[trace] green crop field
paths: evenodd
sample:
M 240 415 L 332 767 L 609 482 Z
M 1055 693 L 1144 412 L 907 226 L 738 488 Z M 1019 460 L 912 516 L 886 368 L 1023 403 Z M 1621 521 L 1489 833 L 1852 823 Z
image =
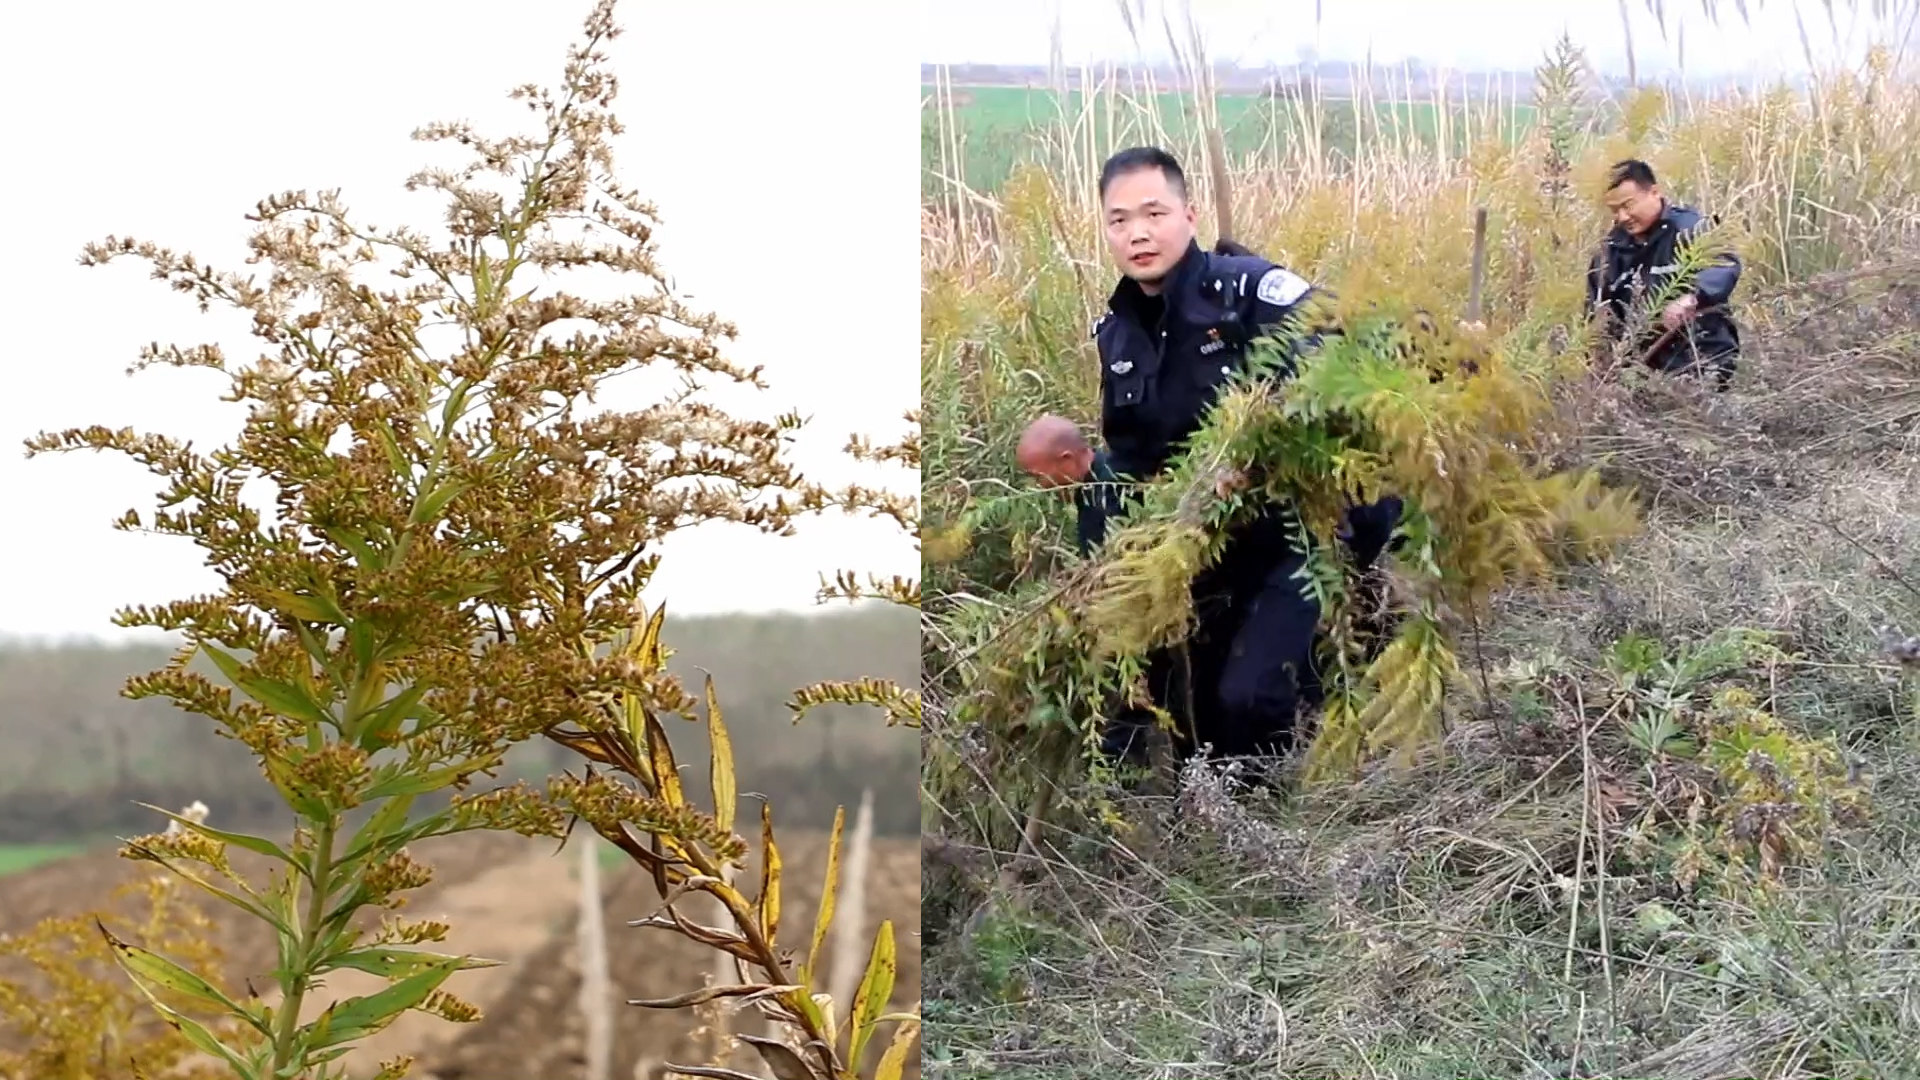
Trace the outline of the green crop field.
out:
M 1084 139 L 1083 115 L 1091 121 L 1094 141 L 1105 146 L 1111 126 L 1105 97 L 1097 95 L 1088 109 L 1087 95 L 1075 89 L 1062 94 L 1043 88 L 954 86 L 951 91 L 953 128 L 960 142 L 966 183 L 977 192 L 997 192 L 1019 162 L 1042 159 L 1047 141 L 1059 141 L 1064 130 Z M 1403 140 L 1431 143 L 1440 132 L 1444 115 L 1451 142 L 1463 147 L 1467 123 L 1498 125 L 1509 138 L 1527 129 L 1533 121 L 1533 106 L 1523 103 L 1450 103 L 1379 100 L 1366 104 L 1331 98 L 1322 102 L 1322 136 L 1330 149 L 1350 157 L 1363 140 L 1391 143 Z M 1256 94 L 1222 94 L 1215 100 L 1229 154 L 1240 158 L 1269 153 L 1301 137 L 1301 110 L 1294 102 Z M 1115 107 L 1122 122 L 1135 123 L 1143 111 L 1156 112 L 1170 142 L 1181 143 L 1195 137 L 1200 128 L 1192 94 L 1168 92 L 1127 100 Z M 941 175 L 943 89 L 923 85 L 923 184 L 931 191 Z
M 88 845 L 74 843 L 59 844 L 34 844 L 0 845 L 0 876 L 6 876 L 78 854 L 88 850 Z

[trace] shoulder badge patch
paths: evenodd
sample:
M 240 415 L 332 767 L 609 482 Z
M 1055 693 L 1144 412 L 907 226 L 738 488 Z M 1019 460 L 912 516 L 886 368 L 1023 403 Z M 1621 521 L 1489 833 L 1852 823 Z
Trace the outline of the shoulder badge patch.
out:
M 1299 276 L 1283 268 L 1275 267 L 1264 274 L 1257 285 L 1256 296 L 1260 301 L 1276 306 L 1288 306 L 1300 299 L 1309 289 L 1309 284 Z

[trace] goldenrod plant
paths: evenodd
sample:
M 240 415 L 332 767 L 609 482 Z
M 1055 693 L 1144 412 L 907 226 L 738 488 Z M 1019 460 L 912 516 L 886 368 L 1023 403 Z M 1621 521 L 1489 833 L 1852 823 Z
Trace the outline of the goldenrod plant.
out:
M 615 80 L 604 47 L 618 35 L 612 0 L 594 6 L 557 89 L 515 89 L 534 119 L 531 132 L 495 138 L 463 124 L 430 124 L 415 137 L 465 148 L 469 164 L 422 168 L 407 184 L 445 196 L 444 234 L 364 225 L 334 192 L 286 192 L 259 203 L 249 248 L 262 273 L 244 277 L 149 242 L 114 237 L 86 247 L 87 265 L 137 258 L 204 310 L 223 305 L 247 315 L 264 353 L 244 362 L 214 344 L 147 347 L 141 361 L 217 372 L 248 413 L 235 442 L 207 452 L 164 436 L 90 426 L 33 438 L 29 453 L 111 449 L 142 463 L 166 484 L 154 509 L 128 511 L 118 526 L 190 539 L 222 581 L 210 595 L 121 612 L 118 624 L 171 630 L 185 641 L 167 668 L 130 681 L 128 696 L 168 698 L 250 748 L 298 823 L 288 839 L 245 835 L 170 815 L 183 829 L 127 841 L 124 855 L 153 862 L 272 927 L 281 941 L 275 997 L 228 995 L 207 965 L 156 942 L 110 941 L 127 975 L 194 1047 L 245 1080 L 328 1080 L 357 1043 L 411 1009 L 464 1023 L 478 1012 L 445 988 L 453 974 L 491 961 L 431 951 L 446 925 L 390 919 L 370 933 L 358 918 L 372 909 L 395 908 L 432 876 L 408 851 L 430 837 L 483 828 L 558 838 L 579 819 L 647 868 L 665 901 L 702 890 L 720 898 L 739 924 L 735 932 L 691 924 L 669 904 L 661 917 L 673 931 L 733 955 L 759 974 L 654 1006 L 691 1007 L 714 995 L 744 996 L 795 1029 L 791 1043 L 755 1042 L 777 1077 L 899 1077 L 918 1016 L 888 1014 L 896 942 L 882 924 L 855 1002 L 834 1005 L 815 997 L 812 955 L 796 971 L 778 944 L 780 867 L 769 806 L 760 811 L 765 871 L 753 898 L 721 883 L 720 869 L 750 850 L 734 830 L 736 782 L 715 688 L 702 695 L 712 741 L 711 811 L 698 809 L 683 788 L 662 717 L 696 715 L 696 702 L 664 671 L 663 612 L 639 605 L 665 536 L 705 522 L 731 522 L 778 535 L 807 513 L 871 512 L 912 524 L 913 501 L 855 486 L 831 491 L 808 482 L 785 458 L 798 418 L 742 420 L 698 399 L 702 380 L 763 384 L 723 355 L 733 327 L 672 295 L 652 246 L 655 212 L 613 169 Z M 580 752 L 589 765 L 545 784 L 479 789 L 515 744 L 544 736 Z M 918 713 L 914 695 L 879 681 L 802 690 L 795 705 L 822 699 L 873 705 L 904 724 Z M 594 407 L 612 380 L 646 371 L 680 375 L 684 388 L 633 412 Z M 385 989 L 311 1009 L 328 973 L 351 968 L 390 979 Z M 278 863 L 268 880 L 244 879 L 225 860 L 235 846 Z M 815 952 L 833 914 L 829 887 L 813 933 Z M 885 1056 L 861 1072 L 867 1044 L 885 1034 Z M 889 581 L 879 591 L 910 603 L 913 584 Z M 406 1075 L 405 1058 L 383 1063 L 380 1080 Z M 226 684 L 188 669 L 205 656 Z M 450 792 L 446 808 L 422 813 L 425 797 Z M 264 506 L 242 496 L 261 482 L 272 492 Z M 223 1019 L 203 1023 L 182 1000 Z
M 22 934 L 0 935 L 0 954 L 17 972 L 0 980 L 0 1028 L 8 1031 L 12 1048 L 0 1052 L 0 1076 L 13 1080 L 143 1080 L 163 1076 L 192 1080 L 218 1080 L 232 1074 L 223 1063 L 205 1061 L 195 1042 L 138 994 L 130 992 L 116 961 L 126 938 L 137 937 L 187 964 L 211 972 L 223 958 L 198 894 L 158 868 L 116 889 L 100 909 L 44 919 Z M 184 1012 L 211 1033 L 228 1034 L 241 1022 L 211 1006 L 204 995 L 164 992 L 165 1007 Z

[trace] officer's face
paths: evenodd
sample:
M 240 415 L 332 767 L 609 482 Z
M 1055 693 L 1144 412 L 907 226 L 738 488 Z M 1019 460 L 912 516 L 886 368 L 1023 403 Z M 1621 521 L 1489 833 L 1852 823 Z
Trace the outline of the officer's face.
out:
M 1609 190 L 1606 196 L 1606 204 L 1615 224 L 1626 229 L 1635 236 L 1642 236 L 1651 230 L 1658 221 L 1665 204 L 1658 186 L 1643 187 L 1629 179 Z
M 1104 207 L 1106 235 L 1112 255 L 1123 273 L 1151 291 L 1184 255 L 1195 233 L 1196 214 L 1192 206 L 1169 184 L 1166 175 L 1159 168 L 1142 168 L 1115 177 L 1106 191 Z

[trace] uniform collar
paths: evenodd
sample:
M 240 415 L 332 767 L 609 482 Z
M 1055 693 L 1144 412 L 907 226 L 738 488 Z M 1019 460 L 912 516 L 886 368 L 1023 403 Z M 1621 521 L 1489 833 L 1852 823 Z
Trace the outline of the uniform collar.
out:
M 1207 257 L 1195 239 L 1190 241 L 1186 252 L 1166 276 L 1159 298 L 1171 304 L 1174 296 L 1183 292 L 1187 285 L 1202 273 Z M 1137 309 L 1147 296 L 1132 278 L 1122 275 L 1119 282 L 1109 297 L 1109 309 L 1117 313 L 1126 313 Z

